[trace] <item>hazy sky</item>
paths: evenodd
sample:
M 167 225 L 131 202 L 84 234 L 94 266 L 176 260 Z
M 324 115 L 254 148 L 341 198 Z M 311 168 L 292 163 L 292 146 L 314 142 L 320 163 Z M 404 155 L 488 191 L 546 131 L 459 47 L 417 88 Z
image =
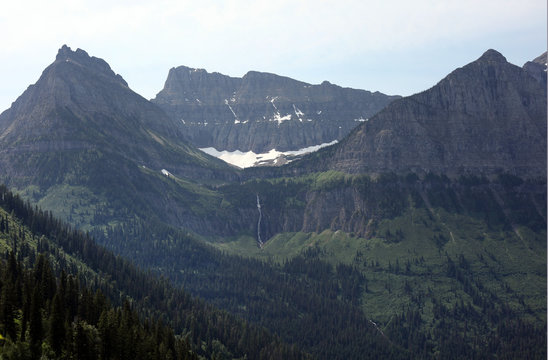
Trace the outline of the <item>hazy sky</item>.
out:
M 7 109 L 26 88 L 37 81 L 44 68 L 54 61 L 58 49 L 65 43 L 73 49 L 82 48 L 91 55 L 105 59 L 115 72 L 121 74 L 132 89 L 147 98 L 153 98 L 162 88 L 169 69 L 181 65 L 203 68 L 233 76 L 242 76 L 249 70 L 271 72 L 315 84 L 326 80 L 342 86 L 381 91 L 388 94 L 409 95 L 429 88 L 454 69 L 474 60 L 490 47 L 498 50 L 511 62 L 519 66 L 546 51 L 547 21 L 546 0 L 290 0 L 251 1 L 245 0 L 219 1 L 207 0 L 115 0 L 51 0 L 45 1 L 7 0 L 0 3 L 0 111 Z

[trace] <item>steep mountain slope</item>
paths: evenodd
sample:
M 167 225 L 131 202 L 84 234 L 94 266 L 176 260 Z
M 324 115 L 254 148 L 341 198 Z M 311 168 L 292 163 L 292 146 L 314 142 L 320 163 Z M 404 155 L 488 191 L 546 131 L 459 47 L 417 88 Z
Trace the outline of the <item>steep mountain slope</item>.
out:
M 523 69 L 540 82 L 546 87 L 547 85 L 547 72 L 548 52 L 544 52 L 544 53 L 533 60 L 529 61 L 524 64 Z
M 418 94 L 395 101 L 374 117 L 354 130 L 347 138 L 334 146 L 309 157 L 310 163 L 293 164 L 293 168 L 305 167 L 341 170 L 348 173 L 415 172 L 420 173 L 431 172 L 455 175 L 470 173 L 487 175 L 506 172 L 524 176 L 546 176 L 546 87 L 522 69 L 507 62 L 501 54 L 490 49 L 477 60 L 453 72 L 431 89 Z
M 311 357 L 293 346 L 285 344 L 267 331 L 209 305 L 161 279 L 137 268 L 129 262 L 97 245 L 89 235 L 74 229 L 55 218 L 47 211 L 37 210 L 0 185 L 0 250 L 7 255 L 0 260 L 0 325 L 3 337 L 0 352 L 2 358 L 37 359 L 40 355 L 52 359 L 190 359 L 207 358 L 306 359 Z
M 235 78 L 216 73 L 209 73 L 202 69 L 195 69 L 182 66 L 170 70 L 164 87 L 152 101 L 160 106 L 175 120 L 184 123 L 186 136 L 192 143 L 201 148 L 212 147 L 218 150 L 237 150 L 261 153 L 274 149 L 281 151 L 294 150 L 339 140 L 358 124 L 370 117 L 398 97 L 341 87 L 324 82 L 320 85 L 312 85 L 274 74 L 251 71 L 241 78 Z
M 10 186 L 24 192 L 29 197 L 79 224 L 87 224 L 135 216 L 139 211 L 158 214 L 173 222 L 186 218 L 190 223 L 195 219 L 189 211 L 189 199 L 193 193 L 192 186 L 187 180 L 212 181 L 234 178 L 234 172 L 225 163 L 203 153 L 182 140 L 180 123 L 174 122 L 159 108 L 129 89 L 125 81 L 113 72 L 105 61 L 88 55 L 84 50 L 73 51 L 64 45 L 60 50 L 54 63 L 45 69 L 37 83 L 29 87 L 8 110 L 0 115 L 0 178 Z M 173 185 L 173 178 L 186 179 L 185 185 Z M 173 187 L 180 187 L 180 192 L 175 194 Z

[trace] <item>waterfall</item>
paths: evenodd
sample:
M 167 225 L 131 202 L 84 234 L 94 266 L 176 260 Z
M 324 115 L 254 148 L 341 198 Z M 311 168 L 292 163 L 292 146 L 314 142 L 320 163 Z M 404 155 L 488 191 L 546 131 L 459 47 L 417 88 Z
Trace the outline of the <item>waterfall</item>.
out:
M 257 227 L 257 244 L 259 248 L 262 248 L 263 246 L 263 242 L 261 239 L 260 230 L 261 226 L 262 214 L 259 196 L 257 193 L 257 207 L 259 214 L 258 222 Z

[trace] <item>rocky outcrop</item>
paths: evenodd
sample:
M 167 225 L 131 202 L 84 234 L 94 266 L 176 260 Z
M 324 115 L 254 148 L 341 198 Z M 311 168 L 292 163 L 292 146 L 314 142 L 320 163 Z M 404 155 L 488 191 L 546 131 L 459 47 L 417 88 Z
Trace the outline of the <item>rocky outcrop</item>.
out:
M 367 91 L 344 88 L 325 82 L 319 85 L 312 85 L 274 74 L 251 71 L 241 78 L 235 78 L 216 73 L 209 73 L 202 69 L 195 69 L 182 66 L 170 70 L 164 88 L 152 101 L 161 107 L 174 119 L 184 124 L 187 138 L 197 147 L 213 147 L 219 150 L 238 150 L 262 153 L 275 148 L 280 151 L 295 150 L 341 139 L 361 122 L 365 121 L 397 97 Z
M 487 175 L 506 172 L 522 176 L 546 176 L 546 87 L 522 69 L 507 62 L 501 54 L 490 49 L 477 60 L 454 71 L 432 88 L 421 93 L 395 101 L 378 114 L 357 128 L 346 138 L 332 148 L 327 148 L 323 153 L 310 158 L 317 163 L 319 168 L 335 169 L 351 173 L 413 172 L 422 173 L 433 172 L 456 176 L 469 173 Z M 303 164 L 295 163 L 292 167 L 306 166 L 306 159 Z
M 523 69 L 538 81 L 546 87 L 547 85 L 547 60 L 548 62 L 547 56 L 548 52 L 544 52 L 544 53 L 533 60 L 529 61 L 524 64 Z

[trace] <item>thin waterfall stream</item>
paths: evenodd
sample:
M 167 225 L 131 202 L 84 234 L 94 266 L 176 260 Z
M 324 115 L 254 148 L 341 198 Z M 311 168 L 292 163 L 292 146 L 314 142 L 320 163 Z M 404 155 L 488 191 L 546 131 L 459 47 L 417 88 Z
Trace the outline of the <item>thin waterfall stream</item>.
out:
M 259 214 L 258 222 L 257 227 L 257 244 L 259 248 L 262 248 L 263 246 L 263 242 L 261 239 L 260 230 L 261 226 L 262 214 L 260 200 L 258 193 L 257 195 L 257 207 Z

